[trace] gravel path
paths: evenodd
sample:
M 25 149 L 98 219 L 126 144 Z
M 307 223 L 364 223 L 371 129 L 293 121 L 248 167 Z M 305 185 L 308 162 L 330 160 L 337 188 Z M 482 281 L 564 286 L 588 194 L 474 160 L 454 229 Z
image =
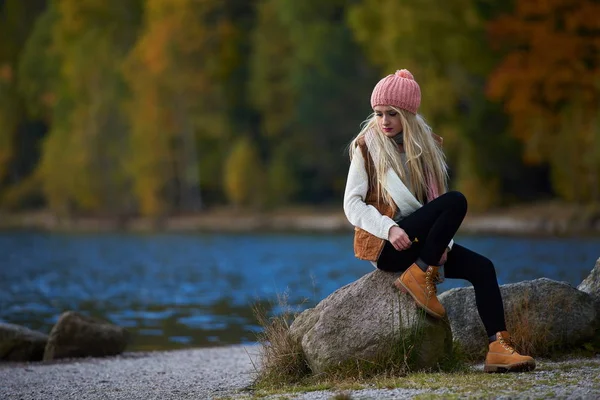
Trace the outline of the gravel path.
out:
M 0 363 L 0 399 L 144 399 L 200 399 L 249 398 L 253 395 L 245 389 L 254 379 L 254 368 L 259 348 L 255 346 L 233 346 L 229 347 L 162 352 L 140 353 L 127 353 L 116 358 L 70 360 L 48 363 Z M 549 398 L 594 399 L 600 398 L 600 357 L 555 362 L 545 361 L 539 362 L 536 371 L 532 373 L 496 375 L 497 379 L 486 383 L 481 382 L 488 374 L 472 374 L 472 382 L 446 376 L 446 383 L 442 385 L 433 383 L 439 374 L 427 375 L 423 384 L 409 376 L 402 388 L 390 389 L 369 388 L 345 392 L 353 399 L 409 399 L 419 395 L 428 397 L 527 398 Z M 270 396 L 276 398 L 315 400 L 329 399 L 340 391 L 321 391 L 308 393 Z M 483 365 L 477 365 L 474 370 L 481 370 Z
M 256 357 L 258 346 L 233 346 L 227 347 L 165 352 L 135 353 L 127 353 L 119 357 L 65 361 L 49 363 L 9 364 L 0 364 L 0 399 L 65 399 L 208 399 L 237 396 L 241 390 L 252 382 L 254 369 L 248 354 Z

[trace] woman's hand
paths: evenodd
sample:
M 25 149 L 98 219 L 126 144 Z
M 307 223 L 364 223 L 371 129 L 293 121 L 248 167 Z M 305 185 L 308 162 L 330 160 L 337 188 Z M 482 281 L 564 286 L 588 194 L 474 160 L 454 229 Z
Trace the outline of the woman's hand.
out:
M 405 250 L 411 247 L 412 243 L 405 231 L 401 228 L 397 226 L 394 226 L 390 228 L 388 237 L 390 242 L 396 250 L 400 251 Z

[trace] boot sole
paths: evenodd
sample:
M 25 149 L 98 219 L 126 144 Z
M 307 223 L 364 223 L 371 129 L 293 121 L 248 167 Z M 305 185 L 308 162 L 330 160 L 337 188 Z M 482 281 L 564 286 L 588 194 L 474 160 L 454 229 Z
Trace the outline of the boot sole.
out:
M 440 319 L 444 318 L 445 317 L 434 312 L 418 301 L 417 297 L 403 284 L 400 278 L 398 278 L 394 283 L 395 287 L 402 292 L 410 295 L 418 306 L 421 308 L 428 314 L 435 318 Z
M 533 371 L 536 367 L 535 363 L 523 362 L 525 363 L 508 364 L 510 365 L 502 364 L 492 364 L 484 366 L 484 372 L 489 373 L 496 373 L 519 372 L 524 372 Z

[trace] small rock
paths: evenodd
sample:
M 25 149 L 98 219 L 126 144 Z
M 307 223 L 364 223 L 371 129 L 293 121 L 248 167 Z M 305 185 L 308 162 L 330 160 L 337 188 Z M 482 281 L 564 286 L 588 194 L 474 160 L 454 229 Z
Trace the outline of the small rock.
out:
M 313 308 L 306 310 L 297 317 L 290 329 L 291 338 L 300 342 L 308 363 L 314 373 L 318 373 L 352 360 L 374 361 L 402 345 L 414 342 L 414 336 L 418 338 L 412 354 L 414 362 L 413 367 L 422 369 L 436 367 L 451 352 L 452 338 L 447 320 L 438 320 L 428 316 L 418 308 L 410 296 L 398 292 L 393 286 L 393 281 L 400 275 L 376 270 L 337 290 Z
M 51 330 L 44 354 L 44 360 L 50 360 L 62 358 L 87 357 L 99 357 L 119 354 L 123 352 L 127 344 L 128 338 L 128 333 L 124 328 L 93 318 L 76 313 L 77 312 L 69 311 L 62 314 L 56 324 Z
M 5 361 L 38 361 L 42 360 L 46 344 L 48 339 L 48 335 L 18 325 L 0 322 L 0 360 Z
M 597 321 L 600 316 L 593 297 L 565 283 L 544 278 L 528 281 L 499 286 L 503 299 L 508 328 L 513 337 L 521 337 L 523 343 L 527 345 L 533 353 L 547 354 L 550 349 L 559 350 L 582 344 L 593 339 L 596 332 Z M 484 355 L 487 350 L 488 338 L 476 307 L 474 291 L 473 287 L 451 289 L 438 297 L 446 309 L 451 326 L 454 340 L 458 341 L 467 355 L 477 357 Z

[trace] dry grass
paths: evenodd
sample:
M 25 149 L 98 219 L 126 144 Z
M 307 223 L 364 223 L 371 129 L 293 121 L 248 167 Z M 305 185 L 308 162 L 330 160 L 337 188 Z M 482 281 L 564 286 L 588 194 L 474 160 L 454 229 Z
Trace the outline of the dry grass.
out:
M 505 293 L 505 299 L 504 304 L 507 330 L 510 334 L 514 347 L 519 353 L 537 358 L 545 358 L 553 360 L 559 360 L 574 356 L 587 357 L 600 354 L 600 320 L 595 328 L 597 333 L 586 342 L 577 342 L 570 331 L 571 327 L 561 319 L 565 314 L 581 312 L 578 308 L 577 296 L 573 296 L 566 292 L 558 291 L 551 296 L 526 287 L 518 296 Z M 466 363 L 480 363 L 486 357 L 487 346 L 468 346 L 464 351 L 459 349 L 458 353 L 466 353 Z M 488 341 L 482 325 L 480 342 Z
M 549 302 L 543 302 L 538 299 L 532 299 L 529 292 L 525 292 L 521 302 L 511 304 L 506 308 L 507 328 L 511 334 L 511 338 L 516 348 L 520 353 L 530 355 L 534 357 L 559 358 L 566 354 L 571 354 L 575 351 L 584 355 L 597 353 L 600 349 L 600 335 L 592 342 L 584 344 L 578 348 L 574 346 L 565 346 L 564 336 L 567 332 L 561 332 L 557 330 L 559 326 L 564 326 L 564 321 L 559 321 L 553 310 L 561 309 L 561 314 L 571 312 L 573 308 L 572 299 L 559 296 L 553 297 Z M 544 321 L 538 317 L 543 315 L 547 316 Z
M 549 324 L 536 322 L 532 316 L 536 315 L 540 312 L 551 312 L 556 304 L 548 305 L 543 305 L 545 311 L 540 309 L 540 304 L 530 301 L 529 292 L 525 292 L 522 301 L 516 304 L 513 303 L 506 311 L 507 321 L 507 328 L 511 334 L 512 342 L 520 353 L 535 356 L 548 356 L 552 351 L 552 335 L 550 331 Z
M 301 344 L 293 340 L 289 333 L 291 321 L 298 315 L 288 308 L 286 296 L 281 296 L 277 299 L 284 312 L 278 316 L 268 317 L 266 311 L 259 306 L 254 306 L 254 313 L 259 323 L 263 328 L 263 332 L 258 335 L 257 339 L 261 346 L 260 359 L 260 366 L 257 370 L 258 374 L 255 385 L 262 387 L 275 387 L 292 384 L 299 382 L 308 375 L 310 371 L 302 350 Z

